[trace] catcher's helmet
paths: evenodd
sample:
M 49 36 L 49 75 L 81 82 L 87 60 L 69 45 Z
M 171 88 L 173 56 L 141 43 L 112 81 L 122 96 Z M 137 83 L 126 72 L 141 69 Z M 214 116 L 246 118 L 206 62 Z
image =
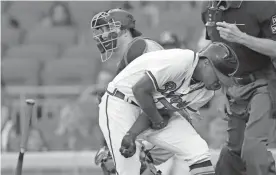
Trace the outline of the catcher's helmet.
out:
M 232 86 L 234 82 L 233 82 L 231 78 L 236 72 L 239 66 L 239 63 L 238 58 L 236 54 L 233 49 L 224 43 L 218 42 L 213 42 L 199 52 L 199 58 L 206 58 L 209 60 L 213 67 L 218 78 L 224 85 L 228 86 Z
M 124 10 L 120 9 L 112 9 L 107 11 L 98 13 L 92 18 L 91 23 L 91 28 L 93 31 L 93 37 L 96 41 L 99 49 L 101 53 L 101 58 L 103 62 L 109 59 L 112 55 L 114 51 L 117 47 L 117 41 L 120 30 L 125 29 L 131 29 L 134 36 L 135 37 L 142 35 L 141 32 L 137 31 L 135 28 L 135 21 L 132 15 L 128 12 Z M 105 28 L 105 31 L 102 30 Z

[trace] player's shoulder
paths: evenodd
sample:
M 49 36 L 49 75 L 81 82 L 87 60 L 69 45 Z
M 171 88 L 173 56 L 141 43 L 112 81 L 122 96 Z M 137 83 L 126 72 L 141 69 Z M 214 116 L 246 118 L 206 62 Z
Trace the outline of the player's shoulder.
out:
M 173 66 L 173 65 L 177 67 L 187 67 L 192 66 L 196 58 L 196 53 L 194 51 L 187 49 L 172 49 L 172 50 L 165 54 L 169 57 L 167 61 L 169 61 L 168 65 L 169 64 Z
M 160 63 L 164 62 L 168 62 L 168 64 L 172 64 L 171 65 L 180 63 L 189 64 L 194 61 L 196 54 L 194 51 L 187 49 L 182 49 L 176 48 L 174 49 L 162 50 L 155 52 L 147 53 L 151 56 L 148 57 L 154 57 L 159 60 L 160 60 Z
M 150 52 L 160 50 L 164 50 L 164 49 L 158 42 L 153 40 L 149 38 L 144 38 L 146 42 L 147 46 L 145 53 L 146 52 Z
M 197 52 L 192 51 L 194 50 L 186 49 L 173 49 L 172 52 L 172 54 L 176 54 L 178 57 L 186 59 L 193 59 L 196 53 Z
M 140 37 L 135 37 L 128 45 L 128 47 L 123 57 L 120 61 L 118 65 L 118 68 L 117 73 L 118 73 L 123 70 L 126 66 L 134 60 L 142 55 L 146 52 L 147 47 L 146 38 Z
M 196 59 L 197 55 L 197 52 L 192 51 L 194 50 L 186 49 L 182 49 L 181 54 L 182 58 L 185 64 L 186 63 L 188 65 L 192 65 Z
M 134 38 L 132 42 L 128 45 L 128 47 L 127 51 L 125 55 L 125 61 L 127 64 L 131 62 L 138 57 L 145 53 L 147 46 L 147 44 L 145 38 L 139 37 L 135 37 L 137 38 Z

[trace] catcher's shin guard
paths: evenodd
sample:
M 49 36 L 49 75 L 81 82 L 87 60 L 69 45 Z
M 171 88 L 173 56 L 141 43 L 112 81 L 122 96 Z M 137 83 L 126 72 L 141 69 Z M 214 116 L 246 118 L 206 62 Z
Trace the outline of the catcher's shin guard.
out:
M 215 175 L 215 171 L 213 166 L 210 160 L 207 161 L 191 165 L 190 168 L 190 173 L 193 175 Z
M 94 161 L 96 165 L 100 165 L 101 168 L 104 174 L 105 175 L 115 175 L 116 173 L 116 169 L 111 155 L 109 149 L 105 146 L 101 148 L 96 154 Z M 159 169 L 158 171 L 155 166 L 152 158 L 149 151 L 146 151 L 143 146 L 142 149 L 140 156 L 141 167 L 140 170 L 140 174 L 143 175 L 144 172 L 147 171 L 151 172 L 151 175 L 162 175 L 162 173 Z
M 144 146 L 142 146 L 140 155 L 140 159 L 141 165 L 140 174 L 143 175 L 143 173 L 147 170 L 151 172 L 151 175 L 162 175 L 162 172 L 161 171 L 156 169 L 153 158 L 152 157 L 150 153 L 150 150 L 146 150 Z
M 116 174 L 116 169 L 113 162 L 112 157 L 107 147 L 105 146 L 101 148 L 96 154 L 94 161 L 96 165 L 100 165 L 101 168 L 104 174 L 105 175 L 111 175 Z

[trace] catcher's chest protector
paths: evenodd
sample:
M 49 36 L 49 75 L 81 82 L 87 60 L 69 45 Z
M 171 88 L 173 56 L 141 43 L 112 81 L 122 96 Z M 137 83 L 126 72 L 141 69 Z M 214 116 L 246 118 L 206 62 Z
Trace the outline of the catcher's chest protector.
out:
M 131 62 L 135 59 L 143 54 L 144 54 L 147 49 L 147 44 L 145 40 L 147 38 L 139 37 L 135 37 L 132 42 L 128 45 L 128 48 L 126 52 L 121 60 L 118 65 L 117 74 L 122 70 Z

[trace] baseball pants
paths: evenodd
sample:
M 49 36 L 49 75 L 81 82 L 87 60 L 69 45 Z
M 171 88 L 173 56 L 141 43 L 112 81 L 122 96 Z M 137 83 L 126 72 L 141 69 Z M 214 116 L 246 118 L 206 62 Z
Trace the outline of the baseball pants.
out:
M 141 165 L 139 159 L 140 150 L 138 147 L 134 156 L 130 158 L 124 158 L 119 151 L 121 144 L 121 142 L 126 133 L 134 123 L 142 110 L 138 107 L 116 97 L 106 94 L 102 98 L 102 100 L 99 106 L 99 124 L 108 146 L 111 152 L 118 175 L 139 175 L 140 167 Z M 180 159 L 187 162 L 188 166 L 191 166 L 203 163 L 210 160 L 210 152 L 207 144 L 199 135 L 187 120 L 177 115 L 175 115 L 170 119 L 167 127 L 161 130 L 155 131 L 150 129 L 141 135 L 146 140 L 152 144 L 164 149 L 170 151 Z M 209 172 L 213 172 L 212 166 L 206 166 L 204 170 L 206 175 Z

